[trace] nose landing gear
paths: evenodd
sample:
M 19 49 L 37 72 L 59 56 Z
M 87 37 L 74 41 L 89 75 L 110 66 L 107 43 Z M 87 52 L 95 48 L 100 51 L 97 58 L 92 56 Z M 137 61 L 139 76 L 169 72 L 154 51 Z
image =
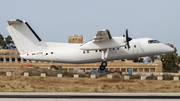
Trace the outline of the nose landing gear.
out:
M 165 60 L 164 55 L 162 55 L 161 61 L 164 62 Z

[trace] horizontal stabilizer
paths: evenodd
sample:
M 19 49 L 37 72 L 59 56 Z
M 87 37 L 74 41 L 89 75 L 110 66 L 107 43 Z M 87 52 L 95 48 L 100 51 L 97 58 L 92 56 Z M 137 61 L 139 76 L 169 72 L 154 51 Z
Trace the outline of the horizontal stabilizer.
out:
M 15 20 L 9 20 L 8 23 L 10 25 L 15 24 L 19 24 L 23 22 L 22 20 L 17 19 Z

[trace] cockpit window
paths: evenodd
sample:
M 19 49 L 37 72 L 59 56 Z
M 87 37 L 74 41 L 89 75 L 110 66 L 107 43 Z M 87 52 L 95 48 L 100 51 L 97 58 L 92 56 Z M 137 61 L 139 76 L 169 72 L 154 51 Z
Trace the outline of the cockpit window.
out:
M 154 43 L 161 43 L 157 40 L 149 40 L 148 42 L 149 44 Z

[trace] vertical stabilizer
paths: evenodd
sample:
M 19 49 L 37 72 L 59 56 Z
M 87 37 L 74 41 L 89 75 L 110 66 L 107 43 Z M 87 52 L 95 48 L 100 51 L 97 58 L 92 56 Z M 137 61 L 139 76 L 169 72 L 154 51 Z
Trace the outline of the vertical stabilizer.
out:
M 29 25 L 26 21 L 17 19 L 15 20 L 10 20 L 8 21 L 9 25 L 7 28 L 7 29 L 11 36 L 20 54 L 27 54 L 29 52 L 34 52 L 44 50 L 46 49 L 46 44 L 43 42 L 41 40 L 37 34 L 35 32 Z

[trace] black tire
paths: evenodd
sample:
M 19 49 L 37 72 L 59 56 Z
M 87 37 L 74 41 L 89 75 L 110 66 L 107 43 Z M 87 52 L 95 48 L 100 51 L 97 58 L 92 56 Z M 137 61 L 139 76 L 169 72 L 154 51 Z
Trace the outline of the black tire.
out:
M 165 60 L 165 58 L 161 58 L 161 61 L 164 62 Z
M 101 65 L 99 68 L 101 71 L 105 70 L 105 67 Z
M 107 62 L 105 61 L 104 60 L 101 64 L 101 66 L 107 67 L 105 66 L 107 66 Z

